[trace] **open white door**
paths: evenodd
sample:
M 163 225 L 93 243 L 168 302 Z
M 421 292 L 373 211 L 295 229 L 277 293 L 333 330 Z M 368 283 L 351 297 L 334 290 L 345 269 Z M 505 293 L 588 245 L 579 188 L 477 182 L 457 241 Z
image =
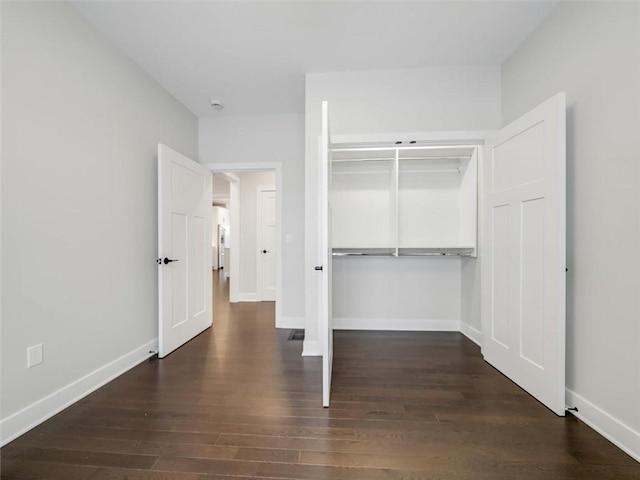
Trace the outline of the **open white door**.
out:
M 158 147 L 158 159 L 159 231 L 158 240 L 159 298 L 159 358 L 164 357 L 212 325 L 211 222 L 211 174 L 208 169 L 160 143 Z
M 565 95 L 561 92 L 504 128 L 486 147 L 484 158 L 484 190 L 482 261 L 482 302 L 483 354 L 486 360 L 558 415 L 565 415 L 565 262 L 566 254 L 565 205 L 566 201 L 565 162 Z
M 322 274 L 320 302 L 320 339 L 322 347 L 323 364 L 322 368 L 323 386 L 323 406 L 328 408 L 330 401 L 331 381 L 333 357 L 333 337 L 331 277 L 332 265 L 330 185 L 331 177 L 331 156 L 328 111 L 328 102 L 322 102 L 322 132 L 320 150 L 320 173 L 319 230 L 321 239 L 320 246 L 320 262 L 316 269 Z

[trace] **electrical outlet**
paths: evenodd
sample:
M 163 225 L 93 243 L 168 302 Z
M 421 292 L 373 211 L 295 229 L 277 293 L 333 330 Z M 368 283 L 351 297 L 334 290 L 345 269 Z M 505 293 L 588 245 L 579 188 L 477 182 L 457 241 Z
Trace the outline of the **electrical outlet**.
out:
M 27 367 L 30 368 L 43 363 L 43 344 L 41 343 L 27 348 Z

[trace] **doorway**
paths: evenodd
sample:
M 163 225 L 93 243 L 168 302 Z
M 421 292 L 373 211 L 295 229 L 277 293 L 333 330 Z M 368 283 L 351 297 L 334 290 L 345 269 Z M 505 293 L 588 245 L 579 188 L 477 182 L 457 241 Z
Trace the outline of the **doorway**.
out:
M 282 324 L 282 219 L 282 168 L 280 162 L 269 163 L 241 163 L 205 164 L 214 174 L 223 176 L 229 183 L 229 242 L 228 259 L 225 255 L 225 276 L 229 274 L 229 303 L 246 302 L 275 301 L 275 328 L 285 328 Z M 271 191 L 272 195 L 261 193 Z M 259 216 L 262 227 L 258 226 Z

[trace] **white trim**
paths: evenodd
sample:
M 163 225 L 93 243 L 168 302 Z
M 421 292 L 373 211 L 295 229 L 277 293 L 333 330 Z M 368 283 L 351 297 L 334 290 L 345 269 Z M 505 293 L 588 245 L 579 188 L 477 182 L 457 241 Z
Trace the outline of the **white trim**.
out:
M 155 354 L 158 348 L 158 339 L 154 339 L 107 364 L 74 381 L 30 405 L 4 419 L 0 423 L 0 446 L 3 446 L 81 399 Z
M 3 228 L 2 215 L 3 210 L 2 205 L 2 195 L 0 195 L 0 266 L 4 265 L 2 258 L 2 239 L 3 237 L 2 232 Z M 5 428 L 3 428 L 3 421 L 0 421 L 0 446 L 5 445 L 4 436 Z M 3 338 L 3 325 L 2 314 L 3 308 L 0 308 L 0 345 L 2 344 Z M 0 107 L 3 103 L 3 91 L 1 87 L 3 74 L 1 74 L 2 66 L 0 62 Z M 2 132 L 5 131 L 1 128 L 2 124 L 2 115 L 0 115 L 0 145 L 2 145 Z M 3 290 L 1 286 L 2 282 L 1 280 L 3 275 L 0 274 L 0 306 L 2 306 L 2 294 Z M 3 389 L 2 374 L 2 369 L 0 369 L 0 392 L 1 394 Z M 2 162 L 0 162 L 0 185 L 2 185 L 1 178 L 2 180 Z M 0 4 L 0 20 L 2 16 L 2 4 Z M 0 21 L 0 34 L 2 33 L 2 21 Z M 2 402 L 0 398 L 0 407 Z
M 476 344 L 480 347 L 482 346 L 482 340 L 483 336 L 481 331 L 464 322 L 460 322 L 460 332 L 465 336 Z
M 259 297 L 257 293 L 255 292 L 242 292 L 240 293 L 239 294 L 239 299 L 238 297 L 239 302 L 260 302 Z
M 576 393 L 567 388 L 566 391 L 566 402 L 569 407 L 577 407 L 579 411 L 572 411 L 571 413 L 590 427 L 599 433 L 636 460 L 640 462 L 640 433 L 622 422 Z
M 258 186 L 256 189 L 256 243 L 255 247 L 256 255 L 256 294 L 258 301 L 263 301 L 262 288 L 262 260 L 260 251 L 262 247 L 262 192 L 264 187 Z
M 372 330 L 395 331 L 447 331 L 460 332 L 460 320 L 426 319 L 401 319 L 347 318 L 341 318 L 333 317 L 333 330 Z
M 303 342 L 302 356 L 322 356 L 321 347 L 319 341 L 311 341 L 305 339 Z
M 295 317 L 283 316 L 280 320 L 276 325 L 276 328 L 289 329 L 305 329 L 305 321 L 304 317 Z
M 446 143 L 460 145 L 465 143 L 478 144 L 483 144 L 485 139 L 490 137 L 493 131 L 433 131 L 429 132 L 408 132 L 373 134 L 360 134 L 332 135 L 332 145 L 339 144 L 364 144 L 369 145 L 382 144 L 386 144 L 392 148 L 396 147 L 395 141 L 416 141 L 422 145 Z
M 227 278 L 231 278 L 229 286 L 229 303 L 237 303 L 239 299 L 240 271 L 240 218 L 241 214 L 240 209 L 240 180 L 238 179 L 230 183 L 229 224 L 230 245 L 229 252 L 228 267 L 226 272 Z
M 222 172 L 270 171 L 269 170 L 275 171 L 275 188 L 276 192 L 283 192 L 282 162 L 228 162 L 226 163 L 204 163 L 210 170 L 217 173 Z M 282 274 L 283 270 L 282 261 L 283 255 L 281 254 L 276 257 L 276 290 L 275 313 L 275 325 L 279 325 L 282 314 L 282 305 L 283 287 Z M 283 208 L 282 199 L 283 195 L 276 193 L 276 242 L 279 253 L 284 251 L 282 241 L 282 230 Z M 232 248 L 231 255 L 231 270 L 232 280 L 230 286 L 230 294 L 234 284 L 239 286 L 239 271 L 234 270 L 238 265 L 238 260 L 239 250 L 233 252 L 234 239 L 239 240 L 237 233 L 232 230 L 231 235 Z M 236 277 L 232 278 L 235 273 Z M 236 266 L 234 269 L 234 262 Z

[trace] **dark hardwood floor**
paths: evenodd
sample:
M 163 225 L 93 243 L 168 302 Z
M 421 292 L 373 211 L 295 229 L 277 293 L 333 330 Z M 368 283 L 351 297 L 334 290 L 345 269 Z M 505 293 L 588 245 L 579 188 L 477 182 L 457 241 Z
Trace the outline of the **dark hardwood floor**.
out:
M 640 465 L 574 417 L 558 418 L 484 362 L 477 346 L 457 333 L 336 332 L 332 408 L 321 409 L 320 358 L 301 358 L 301 341 L 288 341 L 289 331 L 275 331 L 273 303 L 247 303 L 231 305 L 225 301 L 227 283 L 215 281 L 215 326 L 163 360 L 152 359 L 140 365 L 0 450 L 3 479 L 258 480 L 263 479 L 399 480 L 441 479 L 606 480 L 640 479 Z

